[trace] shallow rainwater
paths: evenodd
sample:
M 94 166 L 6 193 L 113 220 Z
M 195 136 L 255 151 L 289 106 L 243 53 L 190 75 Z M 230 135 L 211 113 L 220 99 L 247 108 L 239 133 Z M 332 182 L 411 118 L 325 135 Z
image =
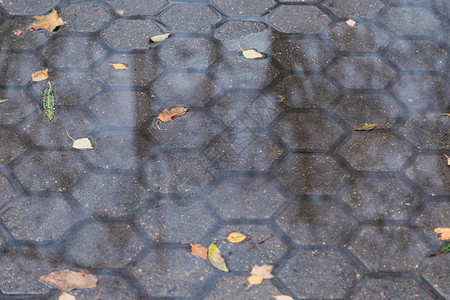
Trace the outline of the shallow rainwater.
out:
M 57 299 L 62 293 L 38 281 L 39 276 L 61 269 L 87 270 L 99 278 L 98 287 L 71 292 L 78 299 L 138 299 L 174 297 L 196 299 L 270 299 L 275 295 L 289 295 L 295 298 L 418 299 L 443 299 L 450 296 L 449 253 L 426 257 L 444 244 L 432 229 L 450 227 L 450 172 L 446 155 L 450 156 L 448 76 L 449 26 L 449 2 L 445 0 L 345 0 L 323 1 L 223 0 L 199 1 L 134 0 L 130 1 L 4 0 L 0 4 L 0 101 L 0 128 L 0 293 L 2 299 Z M 207 246 L 216 241 L 230 272 L 223 272 L 190 252 L 189 243 Z M 34 15 L 48 14 L 54 6 L 66 24 L 52 33 L 25 30 Z M 274 277 L 248 289 L 245 283 L 254 265 L 272 264 Z M 41 102 L 50 81 L 55 99 L 54 122 L 49 122 Z M 189 112 L 167 123 L 156 119 L 164 108 L 187 107 Z M 72 149 L 72 139 L 89 138 L 94 149 Z M 224 238 L 233 231 L 247 235 L 244 241 L 233 245 Z M 48 68 L 49 79 L 33 83 L 31 73 Z M 248 60 L 240 50 L 257 49 L 265 58 Z M 167 32 L 173 34 L 163 42 L 151 43 L 149 37 Z M 377 124 L 370 132 L 352 130 L 364 124 Z M 129 69 L 117 71 L 112 64 L 122 63 Z

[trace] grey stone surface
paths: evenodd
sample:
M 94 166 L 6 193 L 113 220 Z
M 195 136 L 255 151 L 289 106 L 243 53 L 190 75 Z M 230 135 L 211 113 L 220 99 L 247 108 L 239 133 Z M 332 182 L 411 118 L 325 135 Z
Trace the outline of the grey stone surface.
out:
M 196 4 L 174 4 L 164 10 L 160 16 L 160 18 L 168 27 L 177 32 L 191 32 L 198 33 L 212 30 L 215 23 L 217 23 L 220 19 L 219 14 L 209 6 L 205 5 L 201 2 Z
M 6 165 L 11 163 L 13 161 L 22 153 L 28 148 L 25 143 L 17 133 L 12 129 L 4 129 L 0 137 L 0 144 L 4 145 L 8 144 L 8 147 L 4 147 L 0 148 L 0 164 Z
M 42 64 L 33 54 L 29 53 L 22 53 L 0 52 L 0 77 L 3 85 L 14 86 L 23 86 L 30 82 L 31 82 L 31 74 L 36 71 L 44 69 Z
M 157 13 L 162 9 L 168 4 L 168 0 L 153 0 L 150 6 L 147 0 L 141 0 L 133 1 L 133 5 L 129 5 L 129 2 L 125 0 L 110 0 L 109 3 L 119 15 L 119 11 L 123 11 L 123 15 L 127 16 L 130 15 L 153 15 Z
M 400 299 L 404 298 L 411 299 L 435 299 L 432 294 L 426 292 L 412 279 L 384 279 L 367 279 L 362 283 L 359 291 L 352 295 L 350 299 L 390 299 L 395 298 Z
M 213 3 L 228 16 L 258 16 L 266 14 L 269 10 L 272 7 L 276 4 L 274 0 L 251 0 L 244 2 L 237 0 L 214 0 Z
M 0 125 L 15 125 L 20 122 L 26 117 L 37 110 L 38 106 L 33 101 L 26 93 L 23 89 L 4 88 L 0 88 L 0 100 L 8 99 L 8 101 L 2 102 L 2 117 L 0 120 Z
M 282 5 L 274 9 L 276 10 L 269 15 L 269 22 L 281 30 L 281 32 L 288 33 L 294 33 L 317 34 L 330 22 L 330 18 L 324 13 L 316 7 L 310 6 L 292 6 Z
M 324 5 L 339 17 L 345 19 L 354 18 L 363 19 L 370 18 L 374 18 L 380 9 L 384 7 L 383 3 L 378 0 L 325 0 Z
M 442 155 L 420 155 L 415 160 L 412 166 L 411 166 L 406 170 L 406 174 L 410 179 L 427 193 L 433 196 L 438 195 L 450 195 L 450 188 L 449 184 L 450 180 L 450 175 L 447 168 L 446 161 L 446 157 Z
M 229 21 L 215 31 L 214 37 L 220 41 L 227 51 L 237 51 L 238 49 L 237 44 L 245 49 L 255 48 L 262 52 L 268 53 L 270 48 L 273 37 L 267 25 L 261 22 L 239 21 Z
M 91 3 L 81 4 L 75 3 L 65 6 L 61 11 L 60 16 L 67 24 L 61 29 L 68 30 L 78 32 L 92 32 L 97 31 L 103 27 L 107 23 L 112 20 L 112 15 L 107 12 L 102 6 L 101 4 L 95 3 Z
M 383 22 L 398 35 L 430 35 L 440 24 L 438 17 L 426 8 L 420 7 L 391 7 L 382 17 Z
M 26 0 L 7 0 L 2 3 L 3 8 L 9 13 L 15 15 L 42 15 L 47 13 L 56 5 L 61 1 L 59 0 L 46 0 L 36 1 L 30 2 Z

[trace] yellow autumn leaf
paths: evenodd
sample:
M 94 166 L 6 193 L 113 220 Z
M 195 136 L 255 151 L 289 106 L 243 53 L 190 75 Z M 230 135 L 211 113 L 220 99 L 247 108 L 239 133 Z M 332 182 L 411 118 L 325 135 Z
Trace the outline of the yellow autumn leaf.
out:
M 240 47 L 238 43 L 237 45 L 241 51 L 244 57 L 248 59 L 257 59 L 264 58 L 265 56 L 265 55 L 259 52 L 254 49 L 249 49 L 245 50 Z
M 69 135 L 67 131 L 66 132 L 66 133 L 71 140 L 73 141 L 72 148 L 77 149 L 83 150 L 86 149 L 93 149 L 91 142 L 88 138 L 74 139 Z
M 247 279 L 250 285 L 258 285 L 262 283 L 263 279 L 264 278 L 260 275 L 252 275 L 247 278 L 249 279 Z
M 225 272 L 229 272 L 226 265 L 225 261 L 222 256 L 219 249 L 215 244 L 213 241 L 208 248 L 208 257 L 213 266 L 220 270 Z
M 33 73 L 32 74 L 32 80 L 36 82 L 42 81 L 47 79 L 48 77 L 48 69 L 44 69 L 46 70 L 37 71 Z
M 253 275 L 258 275 L 262 276 L 263 279 L 271 279 L 275 277 L 273 276 L 275 275 L 271 274 L 273 267 L 273 265 L 269 265 L 265 264 L 261 266 L 256 265 L 252 268 L 251 273 Z
M 0 103 L 5 102 L 10 100 L 8 99 L 2 99 L 4 100 L 0 100 Z
M 375 124 L 365 124 L 360 126 L 359 126 L 353 129 L 355 131 L 368 131 L 372 130 L 378 126 Z
M 149 38 L 151 41 L 157 43 L 155 42 L 160 42 L 168 38 L 171 34 L 172 33 L 167 33 L 163 34 L 157 35 L 150 37 Z
M 54 31 L 56 27 L 61 26 L 67 24 L 58 15 L 55 9 L 53 8 L 52 12 L 47 15 L 37 16 L 33 16 L 33 18 L 37 21 L 35 21 L 29 25 L 26 29 L 38 30 L 41 29 L 46 30 L 49 34 L 53 32 Z
M 275 296 L 271 296 L 276 300 L 294 300 L 294 298 L 290 296 L 286 295 L 273 295 Z
M 450 228 L 436 228 L 435 227 L 434 232 L 439 235 L 440 233 L 440 239 L 443 240 L 450 240 Z
M 237 232 L 233 232 L 229 234 L 227 238 L 230 243 L 237 243 L 241 242 L 247 238 L 247 236 L 241 233 Z
M 112 63 L 114 64 L 109 64 L 111 65 L 115 68 L 113 69 L 120 70 L 126 70 L 129 68 L 123 64 L 119 63 Z
M 356 22 L 350 18 L 350 20 L 349 18 L 346 22 L 346 24 L 352 27 L 354 27 L 356 24 Z

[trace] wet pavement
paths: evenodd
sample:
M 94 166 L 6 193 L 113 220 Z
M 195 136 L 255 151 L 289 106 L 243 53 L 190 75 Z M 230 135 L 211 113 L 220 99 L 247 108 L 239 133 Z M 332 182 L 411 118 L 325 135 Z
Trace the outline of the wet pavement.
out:
M 289 295 L 297 299 L 450 299 L 450 254 L 426 257 L 442 244 L 433 231 L 437 227 L 450 227 L 450 171 L 445 154 L 450 155 L 450 114 L 448 53 L 450 49 L 449 30 L 450 1 L 446 0 L 249 0 L 111 1 L 5 0 L 0 2 L 0 99 L 10 99 L 0 104 L 0 299 L 57 299 L 61 293 L 37 281 L 39 276 L 59 269 L 88 270 L 99 278 L 98 288 L 73 292 L 77 299 L 272 299 L 272 295 Z M 48 14 L 54 6 L 67 24 L 53 33 L 24 31 L 19 37 L 13 33 L 33 22 L 30 16 Z M 207 245 L 216 240 L 230 271 L 221 273 L 208 262 L 192 255 L 187 242 Z M 48 81 L 31 82 L 31 73 L 48 67 L 56 104 L 54 123 L 49 122 L 42 108 L 42 96 Z M 273 264 L 275 277 L 247 290 L 243 285 L 254 264 Z M 187 115 L 154 127 L 154 119 L 164 108 L 189 107 Z M 75 139 L 87 137 L 91 140 L 94 150 L 73 150 L 66 131 Z M 231 244 L 221 238 L 237 230 L 251 239 L 239 244 Z M 244 57 L 238 47 L 264 52 L 267 58 L 251 60 Z M 148 36 L 169 32 L 173 35 L 162 42 L 149 44 Z M 366 123 L 378 124 L 372 132 L 351 130 Z M 114 70 L 112 63 L 124 63 L 129 70 Z M 270 238 L 249 251 L 253 243 Z M 351 18 L 357 22 L 353 27 L 345 22 Z

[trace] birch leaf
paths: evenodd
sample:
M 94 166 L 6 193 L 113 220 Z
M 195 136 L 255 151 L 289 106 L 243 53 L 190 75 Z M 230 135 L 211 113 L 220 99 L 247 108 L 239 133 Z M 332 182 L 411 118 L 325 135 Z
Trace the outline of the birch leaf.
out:
M 260 275 L 252 275 L 247 278 L 249 279 L 247 279 L 250 285 L 258 285 L 262 283 L 263 279 L 264 278 Z
M 230 243 L 237 243 L 241 242 L 247 238 L 247 236 L 241 233 L 237 232 L 233 232 L 229 234 L 227 238 Z
M 58 15 L 55 9 L 53 8 L 52 12 L 47 15 L 37 16 L 33 16 L 33 18 L 37 21 L 35 21 L 29 25 L 26 29 L 38 30 L 41 29 L 46 30 L 49 34 L 53 32 L 54 31 L 56 27 L 61 26 L 67 24 Z
M 119 63 L 112 63 L 114 64 L 109 64 L 111 65 L 115 68 L 113 69 L 120 70 L 126 70 L 129 68 L 123 64 Z
M 66 132 L 66 133 L 71 140 L 73 141 L 72 148 L 84 150 L 85 149 L 93 149 L 92 145 L 89 139 L 88 138 L 74 139 L 69 135 L 67 131 Z
M 435 227 L 434 232 L 439 235 L 440 233 L 440 239 L 443 240 L 450 240 L 450 228 L 436 228 Z
M 87 270 L 76 272 L 78 271 L 66 270 L 60 270 L 62 271 L 57 271 L 44 275 L 40 276 L 39 279 L 50 286 L 56 289 L 63 291 L 69 291 L 74 289 L 78 289 L 93 288 L 97 286 L 98 279 L 95 275 L 89 274 Z
M 36 82 L 42 81 L 47 79 L 48 77 L 48 69 L 44 69 L 46 70 L 37 71 L 33 73 L 32 74 L 32 80 Z
M 208 249 L 200 244 L 192 244 L 190 243 L 192 255 L 197 256 L 202 258 L 205 260 L 207 260 L 208 254 L 207 256 L 208 250 Z
M 8 99 L 3 99 L 5 100 L 0 100 L 0 103 L 5 102 L 10 100 Z
M 183 116 L 188 110 L 188 108 L 182 107 L 176 107 L 169 110 L 168 109 L 164 109 L 156 118 L 162 122 L 166 122 L 173 121 L 173 117 L 178 116 Z
M 256 265 L 254 266 L 251 272 L 252 275 L 261 275 L 263 279 L 270 279 L 274 278 L 274 275 L 271 274 L 273 267 L 273 265 L 269 265 L 265 264 L 261 266 Z
M 229 270 L 228 270 L 225 262 L 221 254 L 219 248 L 214 244 L 216 243 L 211 243 L 208 249 L 208 257 L 213 266 L 220 270 L 225 272 L 229 272 Z
M 273 298 L 277 300 L 294 300 L 294 298 L 290 296 L 286 295 L 274 295 Z
M 160 42 L 168 38 L 171 34 L 172 33 L 166 33 L 164 34 L 157 35 L 150 37 L 150 39 L 151 41 L 157 43 L 155 42 Z
M 365 124 L 360 126 L 359 126 L 353 129 L 355 131 L 368 131 L 372 130 L 378 126 L 375 124 Z

